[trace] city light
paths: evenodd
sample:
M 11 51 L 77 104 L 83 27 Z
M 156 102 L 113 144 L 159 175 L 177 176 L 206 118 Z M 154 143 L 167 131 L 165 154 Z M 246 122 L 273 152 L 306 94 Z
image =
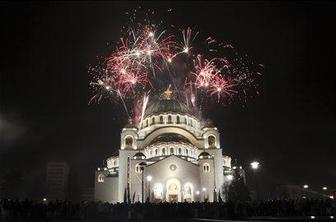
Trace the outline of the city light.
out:
M 234 177 L 232 176 L 234 175 L 227 175 L 227 179 L 230 181 L 232 181 Z
M 315 216 L 310 216 L 311 219 L 315 219 Z
M 304 189 L 308 189 L 309 187 L 306 183 L 303 187 Z
M 47 198 L 43 198 L 43 202 L 46 202 L 47 200 Z
M 256 161 L 254 161 L 250 163 L 252 169 L 255 170 L 259 168 L 260 163 Z
M 331 199 L 334 199 L 334 196 L 332 195 L 328 197 Z
M 195 193 L 197 194 L 195 195 L 199 195 L 200 193 L 201 192 L 197 190 Z
M 321 188 L 324 190 L 327 190 L 327 187 L 325 186 Z
M 146 178 L 148 182 L 149 180 L 149 183 L 152 179 L 152 176 L 148 175 Z
M 206 189 L 207 188 L 202 188 L 202 192 L 203 190 L 205 193 Z

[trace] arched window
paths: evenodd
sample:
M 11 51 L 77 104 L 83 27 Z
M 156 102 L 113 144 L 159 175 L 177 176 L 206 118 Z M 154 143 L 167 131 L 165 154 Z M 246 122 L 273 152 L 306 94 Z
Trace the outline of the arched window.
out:
M 163 124 L 163 116 L 160 116 L 160 123 Z
M 98 177 L 98 182 L 100 183 L 104 182 L 104 175 L 103 174 L 99 174 Z
M 151 124 L 153 125 L 155 122 L 155 117 L 152 117 L 152 121 Z
M 165 148 L 163 148 L 162 151 L 162 155 L 165 155 Z
M 185 121 L 186 126 L 187 124 L 187 117 L 185 117 L 184 119 Z
M 153 156 L 152 155 L 152 150 L 150 150 L 149 153 L 149 157 Z
M 125 139 L 125 144 L 126 148 L 132 148 L 133 146 L 133 137 L 129 136 L 128 135 Z
M 174 154 L 174 148 L 172 146 L 170 149 L 170 153 L 171 155 Z
M 206 172 L 210 172 L 210 165 L 208 163 L 204 163 L 203 166 L 203 172 L 208 173 Z
M 139 164 L 136 164 L 135 167 L 135 172 L 137 173 L 141 173 L 141 168 Z
M 178 154 L 181 155 L 182 153 L 182 149 L 180 148 L 178 148 Z
M 113 164 L 111 165 L 115 166 L 116 164 L 116 160 L 113 160 Z
M 190 125 L 193 126 L 194 125 L 193 122 L 195 121 L 191 120 Z
M 148 119 L 146 119 L 146 125 L 145 125 L 147 128 L 148 124 Z
M 176 123 L 179 124 L 180 124 L 180 117 L 178 116 L 176 116 Z
M 154 149 L 156 150 L 154 151 L 156 156 L 158 155 L 158 149 Z
M 215 147 L 216 140 L 215 136 L 211 135 L 209 136 L 208 137 L 208 141 L 209 147 Z
M 172 124 L 170 123 L 172 123 L 172 119 L 171 115 L 168 115 L 168 123 Z

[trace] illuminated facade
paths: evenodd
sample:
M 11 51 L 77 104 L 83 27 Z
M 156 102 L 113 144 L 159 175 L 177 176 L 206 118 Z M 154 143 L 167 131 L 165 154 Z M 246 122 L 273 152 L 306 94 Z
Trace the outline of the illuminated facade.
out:
M 171 93 L 166 92 L 165 97 L 155 101 L 147 107 L 140 123 L 136 125 L 129 124 L 122 129 L 121 136 L 121 145 L 118 155 L 109 157 L 106 161 L 106 165 L 96 170 L 95 177 L 95 200 L 115 203 L 129 201 L 129 202 L 146 201 L 156 202 L 213 201 L 226 199 L 224 190 L 229 184 L 232 177 L 227 174 L 231 169 L 231 157 L 223 155 L 220 143 L 218 128 L 203 123 L 187 105 L 171 97 Z

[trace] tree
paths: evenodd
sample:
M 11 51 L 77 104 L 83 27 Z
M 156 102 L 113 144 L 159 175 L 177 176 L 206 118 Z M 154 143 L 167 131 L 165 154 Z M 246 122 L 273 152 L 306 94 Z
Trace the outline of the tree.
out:
M 248 201 L 250 200 L 250 196 L 248 188 L 244 181 L 242 177 L 238 177 L 237 179 L 232 180 L 231 184 L 229 185 L 228 192 L 228 200 L 233 201 Z

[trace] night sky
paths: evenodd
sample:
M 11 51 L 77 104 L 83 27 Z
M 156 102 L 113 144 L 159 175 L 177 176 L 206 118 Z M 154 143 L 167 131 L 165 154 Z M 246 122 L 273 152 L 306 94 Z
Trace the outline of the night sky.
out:
M 248 168 L 248 163 L 255 159 L 261 162 L 260 178 L 268 188 L 276 184 L 309 184 L 314 190 L 325 186 L 336 188 L 336 146 L 335 91 L 336 87 L 335 66 L 336 59 L 334 30 L 336 26 L 335 4 L 330 2 L 301 3 L 279 2 L 244 3 L 220 2 L 156 3 L 108 2 L 94 3 L 90 2 L 54 3 L 1 3 L 0 4 L 1 27 L 0 106 L 0 181 L 9 196 L 39 198 L 44 192 L 46 165 L 47 161 L 67 161 L 71 168 L 71 187 L 93 186 L 94 169 L 107 157 L 118 150 L 120 143 L 120 133 L 127 120 L 121 104 L 105 103 L 88 105 L 90 80 L 87 72 L 88 66 L 96 61 L 96 57 L 106 50 L 108 42 L 117 42 L 121 27 L 127 20 L 123 12 L 131 10 L 139 6 L 160 10 L 173 9 L 176 22 L 194 27 L 204 33 L 211 33 L 218 39 L 224 39 L 230 42 L 239 50 L 246 53 L 256 61 L 266 66 L 261 83 L 260 96 L 248 102 L 245 108 L 239 105 L 227 106 L 213 105 L 208 115 L 213 121 L 221 133 L 221 142 L 224 152 L 238 159 L 241 164 Z

